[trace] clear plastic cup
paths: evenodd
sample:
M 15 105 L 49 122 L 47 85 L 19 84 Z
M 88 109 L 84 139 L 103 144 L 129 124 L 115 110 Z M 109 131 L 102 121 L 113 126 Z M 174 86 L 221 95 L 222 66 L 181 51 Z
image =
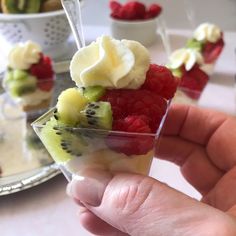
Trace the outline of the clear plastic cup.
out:
M 58 164 L 64 174 L 69 181 L 76 176 L 80 176 L 86 169 L 101 170 L 112 172 L 118 171 L 148 175 L 153 158 L 156 145 L 158 139 L 167 113 L 167 111 L 162 120 L 156 133 L 134 133 L 96 129 L 71 127 L 65 127 L 57 125 L 48 126 L 47 123 L 54 115 L 55 107 L 31 124 L 41 140 L 52 157 Z

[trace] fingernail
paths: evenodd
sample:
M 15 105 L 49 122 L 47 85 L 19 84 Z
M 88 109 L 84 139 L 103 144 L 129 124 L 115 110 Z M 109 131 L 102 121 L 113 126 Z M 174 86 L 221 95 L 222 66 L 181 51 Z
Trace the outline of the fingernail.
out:
M 83 172 L 83 175 L 77 176 L 76 175 L 68 185 L 66 190 L 68 195 L 88 205 L 95 206 L 99 206 L 101 203 L 104 192 L 109 182 L 112 178 L 111 174 L 107 172 L 99 170 L 86 170 L 86 172 Z

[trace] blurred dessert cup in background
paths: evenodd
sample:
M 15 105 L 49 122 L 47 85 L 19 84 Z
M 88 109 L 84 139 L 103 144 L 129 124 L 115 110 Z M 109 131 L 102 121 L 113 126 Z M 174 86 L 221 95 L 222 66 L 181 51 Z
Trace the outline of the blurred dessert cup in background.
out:
M 55 79 L 55 75 L 52 66 L 52 61 L 48 56 L 44 55 L 41 48 L 38 44 L 31 41 L 26 42 L 15 45 L 9 53 L 8 58 L 8 64 L 3 81 L 3 86 L 10 98 L 12 100 L 21 107 L 22 111 L 27 113 L 36 112 L 36 113 L 43 110 L 47 110 L 51 105 L 54 86 Z

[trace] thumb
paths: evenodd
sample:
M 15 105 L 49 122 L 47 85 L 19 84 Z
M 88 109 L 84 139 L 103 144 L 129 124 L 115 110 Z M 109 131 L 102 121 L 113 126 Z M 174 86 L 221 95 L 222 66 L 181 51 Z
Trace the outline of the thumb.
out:
M 68 188 L 69 195 L 79 200 L 92 212 L 104 221 L 121 231 L 130 235 L 188 235 L 183 232 L 188 232 L 193 236 L 194 228 L 196 228 L 196 235 L 205 235 L 205 227 L 203 234 L 199 234 L 199 226 L 200 222 L 208 222 L 212 219 L 216 220 L 222 218 L 223 213 L 209 206 L 199 202 L 183 194 L 152 178 L 138 175 L 119 173 L 112 176 L 106 172 L 88 171 L 82 177 L 73 179 Z M 178 232 L 174 234 L 173 232 Z

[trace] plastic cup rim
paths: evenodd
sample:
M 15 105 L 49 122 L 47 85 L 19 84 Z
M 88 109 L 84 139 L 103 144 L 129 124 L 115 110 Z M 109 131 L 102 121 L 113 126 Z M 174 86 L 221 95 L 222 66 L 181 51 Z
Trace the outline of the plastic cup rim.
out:
M 63 127 L 59 125 L 57 125 L 53 126 L 59 130 L 83 131 L 90 131 L 100 133 L 104 133 L 117 135 L 136 136 L 146 136 L 153 137 L 153 138 L 157 137 L 157 133 L 145 133 L 131 132 L 117 131 L 101 129 L 89 128 L 79 127 L 75 127 L 67 126 Z M 48 121 L 52 116 L 54 110 L 55 112 L 56 108 L 57 107 L 54 107 L 40 117 L 31 124 L 33 128 L 41 128 L 45 127 L 46 124 L 44 124 L 40 123 L 40 120 L 44 118 L 49 118 L 44 120 Z

